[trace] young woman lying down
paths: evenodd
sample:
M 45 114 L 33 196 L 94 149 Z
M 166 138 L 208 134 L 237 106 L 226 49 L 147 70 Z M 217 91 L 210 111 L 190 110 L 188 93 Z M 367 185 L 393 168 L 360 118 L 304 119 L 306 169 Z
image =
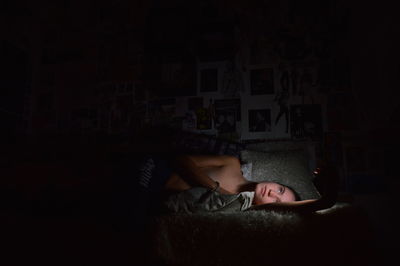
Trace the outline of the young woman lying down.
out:
M 165 160 L 154 157 L 149 157 L 141 163 L 139 174 L 139 185 L 142 198 L 150 205 L 159 207 L 161 202 L 162 210 L 172 212 L 194 213 L 212 211 L 241 211 L 258 209 L 271 210 L 288 210 L 306 212 L 311 212 L 329 207 L 334 204 L 334 198 L 323 194 L 321 198 L 305 200 L 300 200 L 295 191 L 287 185 L 270 182 L 250 182 L 243 177 L 240 161 L 236 157 L 223 155 L 182 155 L 170 160 Z

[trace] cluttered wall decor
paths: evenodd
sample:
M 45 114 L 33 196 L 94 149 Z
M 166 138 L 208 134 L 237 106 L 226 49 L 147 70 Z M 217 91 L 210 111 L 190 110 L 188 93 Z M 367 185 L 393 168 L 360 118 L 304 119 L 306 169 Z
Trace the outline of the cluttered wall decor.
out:
M 248 111 L 249 131 L 250 132 L 270 132 L 271 130 L 271 110 L 269 109 L 254 109 Z

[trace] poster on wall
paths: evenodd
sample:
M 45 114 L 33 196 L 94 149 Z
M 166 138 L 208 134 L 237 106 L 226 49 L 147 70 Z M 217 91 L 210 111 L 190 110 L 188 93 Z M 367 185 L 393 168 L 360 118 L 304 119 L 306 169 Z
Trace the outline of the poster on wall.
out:
M 236 111 L 231 109 L 226 109 L 224 110 L 219 110 L 216 114 L 215 126 L 218 131 L 218 133 L 231 133 L 236 132 L 236 120 L 237 114 L 236 116 Z
M 151 120 L 153 125 L 160 125 L 167 124 L 172 120 L 176 113 L 176 99 L 174 98 L 165 98 L 163 99 L 159 99 L 151 101 L 149 101 L 148 106 L 149 116 Z
M 236 132 L 236 122 L 241 120 L 240 99 L 221 99 L 219 100 L 215 100 L 215 126 L 219 133 L 225 133 Z
M 297 139 L 313 139 L 311 140 L 321 139 L 323 133 L 322 124 L 322 118 L 321 105 L 317 104 L 301 104 L 299 105 L 291 105 L 290 112 L 290 118 L 291 132 L 292 138 Z
M 223 72 L 222 80 L 221 93 L 227 98 L 234 98 L 239 97 L 240 93 L 240 92 L 244 92 L 245 88 L 244 86 L 244 82 L 242 72 L 237 63 L 233 60 L 229 61 L 227 61 L 226 66 Z
M 249 128 L 248 127 L 249 132 L 270 132 L 271 130 L 271 110 L 269 109 L 255 109 L 251 110 L 248 110 L 248 114 Z
M 274 94 L 275 89 L 274 88 L 274 71 L 272 67 L 268 68 L 251 69 L 250 73 L 250 94 L 253 95 L 257 95 Z
M 196 129 L 196 114 L 192 111 L 187 111 L 182 119 L 182 129 L 184 130 L 191 131 Z
M 202 107 L 196 110 L 197 123 L 197 129 L 200 130 L 207 130 L 212 128 L 212 120 L 210 110 Z

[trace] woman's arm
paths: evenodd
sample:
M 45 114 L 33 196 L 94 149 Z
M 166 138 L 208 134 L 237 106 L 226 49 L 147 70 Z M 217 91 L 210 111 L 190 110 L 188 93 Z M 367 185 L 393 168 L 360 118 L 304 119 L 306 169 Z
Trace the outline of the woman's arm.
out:
M 206 167 L 222 167 L 228 164 L 232 158 L 231 156 L 198 156 L 183 155 L 179 156 L 175 159 L 173 164 L 176 171 L 182 179 L 192 186 L 200 186 L 205 187 L 211 189 L 218 189 L 219 192 L 225 194 L 231 194 L 224 189 L 219 187 L 218 183 L 209 177 L 201 168 Z
M 314 199 L 291 202 L 271 203 L 268 204 L 256 205 L 250 208 L 249 210 L 262 210 L 283 211 L 292 211 L 302 213 L 307 213 L 314 212 L 320 210 L 329 208 L 333 206 L 333 204 L 328 203 L 323 197 L 320 199 Z
M 316 178 L 320 179 L 323 184 L 321 194 L 321 198 L 291 202 L 273 203 L 252 206 L 249 210 L 264 210 L 287 211 L 292 211 L 304 213 L 314 212 L 320 210 L 329 208 L 333 206 L 336 202 L 337 198 L 338 180 L 338 176 L 336 171 L 334 167 L 326 166 L 322 169 L 318 169 L 313 173 L 317 175 Z

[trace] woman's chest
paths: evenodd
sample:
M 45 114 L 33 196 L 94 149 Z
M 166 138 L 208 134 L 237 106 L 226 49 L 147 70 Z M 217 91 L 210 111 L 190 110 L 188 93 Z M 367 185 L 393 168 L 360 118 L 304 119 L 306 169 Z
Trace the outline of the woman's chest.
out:
M 200 169 L 202 170 L 202 171 L 215 181 L 219 182 L 220 186 L 225 189 L 233 193 L 237 193 L 240 192 L 239 188 L 246 182 L 240 170 L 241 169 L 235 169 L 224 167 L 205 167 Z

